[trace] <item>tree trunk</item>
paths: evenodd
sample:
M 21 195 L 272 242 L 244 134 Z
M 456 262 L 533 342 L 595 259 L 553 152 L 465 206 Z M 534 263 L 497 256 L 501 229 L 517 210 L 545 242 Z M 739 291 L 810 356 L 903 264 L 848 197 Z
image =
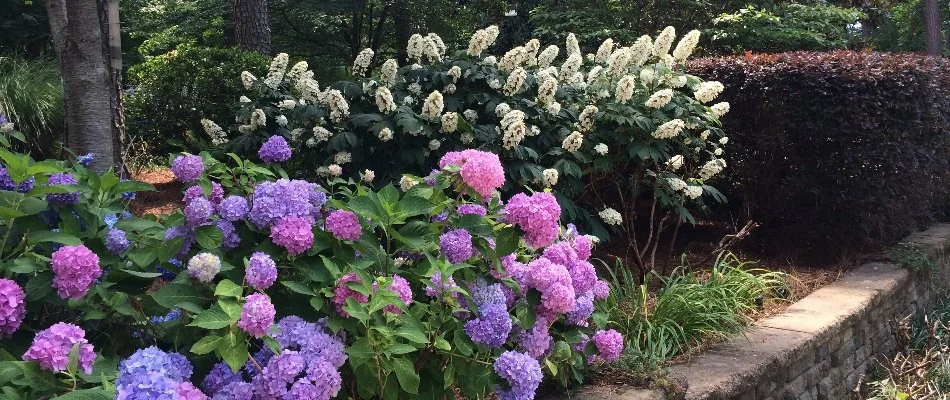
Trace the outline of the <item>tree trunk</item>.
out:
M 267 0 L 232 0 L 232 7 L 234 22 L 234 37 L 236 45 L 240 48 L 245 50 L 258 52 L 267 55 L 271 53 L 271 30 L 269 24 L 269 17 L 268 13 Z
M 937 56 L 942 55 L 942 39 L 939 13 L 938 0 L 925 0 L 924 5 L 924 21 L 925 35 L 926 51 L 928 55 Z
M 108 46 L 103 33 L 102 22 L 106 11 L 97 0 L 46 0 L 46 6 L 49 13 L 54 46 L 59 56 L 64 85 L 66 124 L 66 143 L 76 154 L 93 153 L 97 156 L 90 167 L 97 171 L 104 171 L 116 165 L 115 150 L 115 131 L 118 125 L 114 123 L 113 104 L 117 91 L 113 90 L 113 81 L 108 64 Z

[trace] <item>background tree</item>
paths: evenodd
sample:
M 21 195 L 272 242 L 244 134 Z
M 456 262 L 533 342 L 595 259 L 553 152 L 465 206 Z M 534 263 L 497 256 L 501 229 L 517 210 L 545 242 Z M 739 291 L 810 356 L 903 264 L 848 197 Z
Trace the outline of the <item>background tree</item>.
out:
M 926 53 L 930 55 L 937 56 L 942 53 L 942 38 L 940 26 L 940 22 L 938 0 L 925 0 L 924 5 L 924 21 L 925 33 Z
M 255 51 L 264 54 L 270 54 L 271 50 L 271 30 L 269 20 L 268 7 L 267 0 L 232 0 L 232 9 L 234 21 L 234 41 L 238 48 L 251 51 Z

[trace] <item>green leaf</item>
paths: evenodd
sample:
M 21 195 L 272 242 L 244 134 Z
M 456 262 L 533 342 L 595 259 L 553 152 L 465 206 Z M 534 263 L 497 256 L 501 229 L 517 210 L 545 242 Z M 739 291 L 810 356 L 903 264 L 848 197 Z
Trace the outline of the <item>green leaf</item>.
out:
M 421 197 L 411 196 L 406 196 L 397 203 L 397 211 L 400 216 L 409 217 L 426 214 L 430 213 L 435 206 L 427 199 Z
M 230 297 L 239 298 L 242 296 L 243 292 L 242 288 L 230 280 L 224 279 L 218 283 L 215 290 L 214 295 L 218 297 Z
M 249 357 L 247 344 L 245 335 L 239 332 L 235 333 L 232 329 L 224 339 L 219 348 L 219 352 L 222 358 L 230 367 L 232 372 L 236 372 L 245 365 Z
M 128 274 L 134 276 L 146 279 L 153 279 L 158 277 L 163 274 L 156 272 L 149 272 L 137 271 L 129 269 L 124 269 L 119 269 L 119 270 Z
M 185 307 L 180 304 L 184 303 L 200 304 L 204 302 L 205 298 L 201 297 L 197 291 L 193 286 L 180 283 L 171 283 L 163 288 L 152 293 L 151 297 L 160 305 L 167 308 Z
M 414 367 L 413 363 L 409 359 L 403 358 L 395 358 L 393 362 L 394 369 L 401 388 L 405 391 L 411 394 L 418 394 L 420 378 Z
M 499 231 L 496 237 L 496 246 L 495 250 L 498 257 L 502 257 L 511 254 L 517 250 L 520 244 L 520 237 L 515 229 L 511 227 L 506 227 L 499 230 Z
M 394 186 L 390 184 L 385 187 L 378 192 L 377 196 L 384 207 L 388 210 L 395 206 L 399 199 L 399 192 Z
M 312 297 L 309 302 L 312 307 L 313 307 L 315 311 L 320 311 L 322 308 L 324 304 L 322 300 L 318 297 Z
M 242 310 L 242 305 L 235 302 L 231 300 L 225 300 L 223 299 L 218 301 L 218 306 L 228 315 L 229 315 L 232 321 L 236 321 L 240 318 L 240 314 Z
M 62 244 L 65 245 L 78 245 L 83 243 L 79 238 L 64 232 L 42 231 L 37 231 L 29 233 L 29 239 L 31 243 L 45 243 L 49 242 Z
M 213 351 L 217 350 L 220 344 L 224 338 L 220 336 L 214 335 L 208 335 L 200 339 L 192 346 L 190 351 L 195 354 L 200 355 L 207 354 Z
M 79 360 L 79 354 L 82 343 L 76 342 L 71 348 L 68 357 L 67 370 L 69 374 L 74 375 L 77 373 Z
M 100 389 L 82 389 L 73 391 L 54 398 L 56 400 L 112 400 L 115 396 L 116 393 Z
M 215 249 L 220 247 L 223 242 L 223 234 L 217 226 L 213 225 L 199 226 L 195 231 L 195 238 L 199 245 L 204 249 Z
M 403 325 L 395 331 L 396 335 L 407 339 L 415 343 L 422 344 L 428 344 L 429 341 L 426 335 L 419 329 L 413 326 Z
M 411 353 L 416 351 L 417 349 L 410 345 L 402 343 L 394 343 L 388 349 L 384 350 L 387 355 L 398 355 Z
M 304 284 L 299 282 L 291 281 L 281 281 L 282 286 L 283 285 L 292 291 L 301 294 L 309 296 L 314 296 L 314 291 Z
M 551 373 L 552 376 L 556 377 L 558 373 L 558 369 L 556 365 L 547 358 L 545 358 L 545 364 Z
M 195 326 L 206 329 L 220 329 L 231 325 L 235 320 L 218 306 L 216 304 L 215 306 L 195 316 L 189 326 Z
M 376 356 L 376 352 L 369 344 L 368 338 L 364 337 L 359 339 L 358 339 L 350 346 L 346 347 L 345 351 L 350 358 L 349 363 L 355 368 Z
M 375 201 L 367 196 L 358 196 L 349 201 L 348 206 L 349 209 L 358 215 L 366 218 L 381 219 L 381 214 L 378 205 Z
M 52 274 L 49 270 L 32 277 L 25 285 L 24 290 L 27 296 L 27 300 L 34 301 L 44 298 L 53 291 L 52 284 Z

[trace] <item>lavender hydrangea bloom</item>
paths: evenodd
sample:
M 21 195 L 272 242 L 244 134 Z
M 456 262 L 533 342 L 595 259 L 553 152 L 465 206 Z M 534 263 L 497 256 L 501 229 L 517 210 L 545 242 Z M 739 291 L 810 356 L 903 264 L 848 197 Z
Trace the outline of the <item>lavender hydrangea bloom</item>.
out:
M 609 285 L 603 280 L 598 280 L 595 284 L 593 290 L 593 294 L 595 299 L 600 300 L 607 299 L 605 298 L 609 297 L 610 289 Z
M 575 293 L 585 293 L 593 290 L 597 280 L 596 270 L 590 262 L 580 260 L 568 266 L 568 271 L 571 277 L 572 285 L 574 289 Z
M 359 282 L 361 281 L 359 277 L 356 273 L 351 272 L 340 278 L 334 291 L 334 296 L 331 301 L 333 302 L 338 313 L 347 319 L 349 315 L 343 308 L 348 298 L 353 298 L 358 303 L 364 303 L 368 301 L 368 296 L 354 290 L 347 286 L 347 282 Z
M 52 371 L 65 371 L 69 360 L 69 356 L 73 346 L 79 344 L 78 366 L 87 374 L 91 374 L 93 362 L 96 356 L 93 347 L 85 338 L 85 332 L 76 325 L 60 322 L 37 333 L 30 347 L 23 356 L 23 360 L 38 362 L 41 369 Z
M 280 163 L 288 160 L 291 156 L 291 150 L 284 137 L 277 135 L 273 135 L 259 149 L 258 154 L 261 160 L 266 163 Z
M 338 368 L 344 364 L 347 358 L 342 341 L 337 337 L 329 335 L 324 324 L 308 322 L 299 317 L 293 315 L 284 318 L 277 322 L 278 333 L 274 336 L 278 343 L 285 349 L 297 351 L 308 360 L 314 360 L 325 361 Z
M 58 193 L 48 194 L 46 197 L 49 203 L 62 205 L 69 204 L 78 204 L 80 193 L 76 192 L 72 193 Z M 78 185 L 78 181 L 69 173 L 57 173 L 50 176 L 48 180 L 48 185 L 65 185 L 69 186 L 74 185 Z
M 483 217 L 487 215 L 487 211 L 485 207 L 481 205 L 473 204 L 463 204 L 458 207 L 457 211 L 458 215 L 477 215 Z
M 449 214 L 447 210 L 445 210 L 431 218 L 432 222 L 443 222 L 447 220 Z
M 284 398 L 288 391 L 288 386 L 291 385 L 306 368 L 306 359 L 296 352 L 285 350 L 283 353 L 272 357 L 268 363 L 259 374 L 252 379 L 252 384 L 254 388 L 255 397 L 259 398 L 276 399 Z
M 457 229 L 445 233 L 440 236 L 440 247 L 442 252 L 450 263 L 455 264 L 463 262 L 472 257 L 473 253 L 472 240 L 471 234 L 465 229 Z
M 549 323 L 543 318 L 537 318 L 534 325 L 531 330 L 522 332 L 518 337 L 519 350 L 527 354 L 536 359 L 541 360 L 553 347 L 553 338 L 549 332 Z
M 229 221 L 223 219 L 215 220 L 215 226 L 222 232 L 223 238 L 221 246 L 222 250 L 231 250 L 237 248 L 241 241 L 241 239 L 236 230 L 234 224 Z
M 540 365 L 538 361 L 529 355 L 513 351 L 506 351 L 499 356 L 496 360 L 493 367 L 498 376 L 507 381 L 510 391 L 501 391 L 498 393 L 501 398 L 533 399 L 536 391 L 542 379 L 542 373 Z
M 388 288 L 389 291 L 395 292 L 402 301 L 407 307 L 411 304 L 412 294 L 410 286 L 407 280 L 395 274 L 392 278 L 392 282 Z M 383 308 L 383 311 L 395 314 L 401 314 L 402 310 L 397 307 L 392 305 L 389 305 Z M 374 290 L 378 290 L 378 286 L 374 281 L 373 286 Z
M 572 284 L 570 275 L 565 267 L 559 264 L 556 264 L 542 257 L 530 263 L 527 280 L 528 286 L 536 289 L 542 293 L 541 299 L 543 307 L 553 312 L 569 312 L 574 308 L 575 298 L 575 293 Z
M 179 155 L 172 163 L 171 169 L 175 177 L 181 182 L 188 183 L 196 181 L 204 171 L 204 167 L 202 157 L 195 155 Z
M 86 294 L 89 288 L 102 274 L 102 270 L 99 264 L 99 257 L 82 244 L 74 246 L 63 246 L 51 255 L 51 268 L 54 275 L 52 286 L 57 289 L 58 295 L 62 298 L 80 299 Z
M 243 307 L 237 326 L 255 338 L 262 338 L 273 324 L 276 313 L 275 309 L 269 298 L 265 295 L 260 293 L 256 293 L 247 297 L 246 301 Z
M 291 387 L 288 393 L 292 399 L 301 399 L 328 400 L 336 396 L 339 392 L 342 386 L 342 379 L 337 369 L 329 363 L 324 361 L 318 361 L 310 363 L 303 378 L 297 380 Z
M 154 316 L 150 318 L 151 323 L 159 324 L 177 320 L 181 317 L 181 310 L 176 308 L 169 311 L 166 315 Z
M 207 396 L 198 389 L 190 382 L 184 382 L 180 383 L 176 390 L 180 400 L 207 400 Z
M 357 215 L 352 212 L 344 210 L 334 210 L 326 219 L 327 230 L 331 232 L 337 239 L 341 240 L 358 241 L 362 233 L 362 228 L 359 222 Z
M 167 241 L 176 238 L 182 238 L 183 240 L 182 246 L 176 257 L 183 258 L 187 255 L 195 241 L 195 232 L 184 225 L 178 225 L 167 229 L 164 239 Z
M 592 292 L 587 292 L 576 298 L 574 309 L 567 313 L 566 318 L 568 324 L 580 326 L 587 326 L 587 320 L 590 318 L 594 311 L 594 296 Z
M 289 255 L 294 256 L 301 254 L 310 248 L 313 242 L 314 237 L 313 230 L 313 222 L 311 218 L 292 215 L 281 218 L 276 224 L 271 227 L 271 232 L 270 237 L 274 243 L 286 249 Z
M 224 200 L 224 188 L 217 182 L 212 182 L 210 196 L 206 195 L 203 188 L 199 185 L 194 185 L 185 190 L 182 202 L 186 204 L 197 198 L 203 198 L 210 201 L 215 206 L 219 205 Z
M 258 228 L 268 228 L 282 218 L 286 216 L 297 216 L 313 218 L 317 213 L 321 204 L 316 204 L 319 200 L 315 194 L 317 186 L 316 184 L 300 180 L 279 179 L 273 182 L 262 182 L 255 187 L 251 202 L 251 208 L 248 214 L 248 219 Z
M 442 297 L 447 293 L 457 294 L 452 290 L 458 287 L 454 279 L 450 275 L 447 279 L 443 279 L 441 272 L 436 272 L 431 278 L 432 286 L 426 286 L 425 291 L 426 295 L 430 297 Z
M 245 274 L 245 279 L 248 284 L 256 290 L 263 291 L 270 287 L 277 280 L 277 271 L 276 264 L 270 256 L 262 252 L 254 252 L 250 258 Z
M 220 390 L 216 392 L 212 398 L 212 400 L 253 400 L 253 385 L 249 383 L 240 381 L 235 381 L 223 386 Z
M 190 276 L 203 283 L 210 283 L 221 269 L 221 262 L 217 255 L 204 252 L 196 255 L 189 260 L 187 268 Z
M 202 197 L 198 197 L 191 200 L 184 208 L 184 215 L 189 226 L 194 227 L 207 223 L 214 211 L 214 206 L 210 201 Z
M 103 217 L 103 222 L 110 228 L 114 227 L 115 224 L 119 219 L 118 215 L 114 213 L 110 214 L 108 214 Z
M 616 361 L 620 356 L 623 349 L 624 343 L 622 335 L 615 330 L 611 329 L 609 330 L 602 330 L 598 331 L 594 334 L 593 339 L 598 351 L 599 356 L 608 362 Z
M 25 299 L 25 293 L 14 280 L 7 279 L 0 279 L 0 339 L 8 337 L 18 330 L 25 316 L 26 310 L 24 301 Z
M 249 210 L 249 205 L 247 199 L 241 196 L 234 195 L 226 197 L 219 205 L 218 210 L 221 218 L 233 222 L 243 219 Z
M 33 187 L 35 183 L 35 179 L 32 175 L 18 185 L 11 178 L 6 168 L 0 166 L 0 190 L 13 191 L 17 191 L 23 193 L 29 192 Z
M 192 372 L 192 368 L 189 362 L 182 356 L 176 353 L 166 353 L 156 347 L 152 346 L 137 351 L 120 363 L 118 376 L 116 380 L 117 395 L 116 400 L 161 399 L 175 399 L 180 395 L 178 389 L 183 383 L 187 382 Z M 186 387 L 190 394 L 194 393 L 190 387 Z
M 106 237 L 105 244 L 107 250 L 116 255 L 120 254 L 129 248 L 130 244 L 125 231 L 115 228 L 111 228 Z
M 503 346 L 512 328 L 512 322 L 509 314 L 504 304 L 490 303 L 479 306 L 479 317 L 468 321 L 464 325 L 464 330 L 474 343 L 481 344 L 493 348 L 499 348 Z
M 76 159 L 78 163 L 84 166 L 89 166 L 94 159 L 96 154 L 92 153 L 88 153 L 84 155 L 77 156 L 77 159 Z

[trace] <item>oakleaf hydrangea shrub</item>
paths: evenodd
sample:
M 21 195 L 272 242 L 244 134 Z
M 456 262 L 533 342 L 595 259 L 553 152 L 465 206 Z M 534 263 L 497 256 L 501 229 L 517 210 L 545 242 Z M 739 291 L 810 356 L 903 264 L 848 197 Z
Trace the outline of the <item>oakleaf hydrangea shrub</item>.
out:
M 401 172 L 427 175 L 445 155 L 476 148 L 496 153 L 504 166 L 505 183 L 500 189 L 509 197 L 526 186 L 536 191 L 551 189 L 568 216 L 602 238 L 609 236 L 604 227 L 631 233 L 635 222 L 655 220 L 653 239 L 678 222 L 695 222 L 691 210 L 703 209 L 706 199 L 725 200 L 709 183 L 727 166 L 724 157 L 729 139 L 719 126 L 730 105 L 716 100 L 724 85 L 684 73 L 683 67 L 699 41 L 699 31 L 691 31 L 677 40 L 675 28 L 667 27 L 657 37 L 643 36 L 628 44 L 608 39 L 585 55 L 573 34 L 568 36 L 564 47 L 542 44 L 536 39 L 496 55 L 487 52 L 497 38 L 498 28 L 493 26 L 475 32 L 467 49 L 450 52 L 437 35 L 413 35 L 407 46 L 408 60 L 375 60 L 381 67 L 369 72 L 375 52 L 367 48 L 354 62 L 352 79 L 322 87 L 305 61 L 291 65 L 285 53 L 275 58 L 266 76 L 257 77 L 247 71 L 240 76 L 248 94 L 241 97 L 232 141 L 220 146 L 268 163 L 271 152 L 254 157 L 261 143 L 283 140 L 296 151 L 285 165 L 294 175 L 361 179 L 381 185 L 402 179 Z M 651 264 L 656 241 L 640 239 L 632 256 L 640 266 Z M 636 212 L 635 203 L 645 200 L 654 203 L 652 216 Z M 496 175 L 461 164 L 462 174 Z M 487 182 L 477 182 L 471 188 L 484 195 Z M 215 124 L 209 135 L 223 128 Z

